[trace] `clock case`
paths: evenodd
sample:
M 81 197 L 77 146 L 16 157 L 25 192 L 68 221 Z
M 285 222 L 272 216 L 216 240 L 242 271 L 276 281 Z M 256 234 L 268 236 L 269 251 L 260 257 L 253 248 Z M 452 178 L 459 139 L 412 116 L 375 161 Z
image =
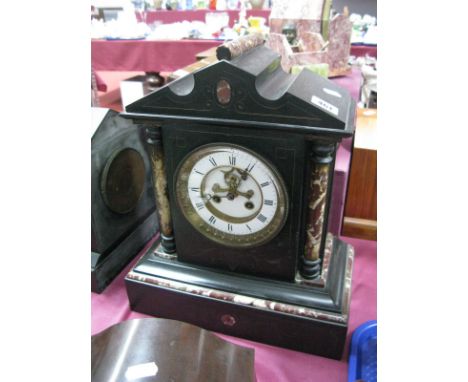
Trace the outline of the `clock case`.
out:
M 349 311 L 352 266 L 354 254 L 351 246 L 326 233 L 336 147 L 341 139 L 354 135 L 355 103 L 346 91 L 329 81 L 306 70 L 295 76 L 281 71 L 280 55 L 261 45 L 230 61 L 222 60 L 173 82 L 126 107 L 123 117 L 128 118 L 146 132 L 148 145 L 160 154 L 159 176 L 167 179 L 167 189 L 156 193 L 162 240 L 151 247 L 126 277 L 127 292 L 132 310 L 152 315 L 185 321 L 214 331 L 337 359 L 341 358 L 346 336 Z M 174 183 L 177 167 L 190 151 L 207 143 L 233 143 L 258 153 L 274 165 L 285 182 L 289 197 L 289 213 L 285 225 L 279 234 L 268 243 L 255 248 L 235 249 L 218 244 L 204 237 L 186 221 L 175 199 Z M 314 232 L 320 257 L 312 262 L 304 258 L 304 249 L 310 242 L 311 225 L 321 226 Z M 314 169 L 325 165 L 327 181 L 319 196 L 314 188 Z M 229 103 L 221 102 L 216 90 L 220 80 L 227 81 L 230 87 Z M 312 197 L 317 199 L 320 208 L 311 211 Z M 161 223 L 164 214 L 167 226 Z M 164 212 L 164 204 L 170 205 Z
M 259 139 L 257 131 L 249 129 L 218 125 L 212 126 L 202 126 L 191 123 L 171 123 L 162 126 L 163 140 L 176 149 L 165 151 L 166 173 L 174 175 L 174 181 L 168 181 L 169 199 L 175 201 L 171 207 L 174 230 L 177 234 L 176 241 L 178 260 L 229 271 L 292 281 L 295 277 L 297 256 L 301 243 L 296 234 L 299 230 L 301 212 L 299 203 L 289 204 L 289 216 L 280 232 L 274 239 L 262 245 L 251 248 L 240 248 L 230 247 L 215 242 L 202 235 L 188 222 L 175 198 L 175 181 L 177 169 L 187 154 L 204 145 L 215 142 L 220 144 L 229 143 L 243 147 L 268 159 L 274 166 L 285 183 L 288 195 L 302 195 L 303 181 L 303 170 L 300 166 L 300 159 L 304 154 L 303 140 L 293 134 L 273 132 Z M 185 240 L 177 240 L 180 236 Z
M 144 133 L 129 121 L 121 117 L 118 112 L 112 110 L 100 108 L 93 108 L 93 119 L 98 121 L 98 127 L 93 133 L 91 141 L 91 206 L 91 291 L 101 293 L 114 278 L 157 232 L 158 228 L 153 191 L 151 166 L 144 144 L 145 140 Z M 117 194 L 118 202 L 122 206 L 130 205 L 131 211 L 114 212 L 105 201 L 106 194 L 102 189 L 103 176 L 133 178 L 128 174 L 135 170 L 136 163 L 127 156 L 118 156 L 128 150 L 135 150 L 131 153 L 142 160 L 144 174 L 140 174 L 144 179 L 139 179 L 142 190 L 141 194 L 135 202 L 127 199 L 131 196 L 124 194 Z M 110 166 L 117 165 L 121 167 L 114 175 L 110 174 Z M 121 184 L 125 185 L 125 181 L 121 179 L 111 179 Z M 133 183 L 126 191 L 132 191 Z

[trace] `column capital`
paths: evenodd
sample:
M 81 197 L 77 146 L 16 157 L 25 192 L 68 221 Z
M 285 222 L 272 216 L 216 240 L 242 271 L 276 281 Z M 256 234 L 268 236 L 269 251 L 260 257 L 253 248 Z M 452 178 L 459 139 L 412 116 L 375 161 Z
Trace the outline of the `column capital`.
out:
M 161 132 L 159 127 L 157 126 L 145 126 L 145 132 L 147 139 L 147 143 L 150 144 L 154 144 L 161 139 Z
M 313 143 L 311 146 L 311 158 L 314 163 L 323 164 L 331 163 L 333 160 L 333 154 L 335 150 L 336 145 L 331 143 Z

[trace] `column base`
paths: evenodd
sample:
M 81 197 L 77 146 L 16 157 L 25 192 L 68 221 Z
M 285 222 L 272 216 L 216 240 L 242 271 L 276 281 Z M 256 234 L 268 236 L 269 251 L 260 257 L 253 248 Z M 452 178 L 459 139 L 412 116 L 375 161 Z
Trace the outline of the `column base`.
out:
M 302 265 L 300 273 L 302 277 L 306 279 L 311 280 L 315 279 L 319 277 L 321 273 L 321 260 L 320 258 L 315 260 L 308 260 L 303 257 L 302 260 Z

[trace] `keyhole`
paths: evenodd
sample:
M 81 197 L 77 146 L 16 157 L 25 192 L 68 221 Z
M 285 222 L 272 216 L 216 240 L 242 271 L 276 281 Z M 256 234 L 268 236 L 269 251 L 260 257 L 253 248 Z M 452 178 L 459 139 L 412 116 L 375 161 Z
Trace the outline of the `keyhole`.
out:
M 245 208 L 249 209 L 253 209 L 254 208 L 254 204 L 251 202 L 249 201 L 245 203 Z

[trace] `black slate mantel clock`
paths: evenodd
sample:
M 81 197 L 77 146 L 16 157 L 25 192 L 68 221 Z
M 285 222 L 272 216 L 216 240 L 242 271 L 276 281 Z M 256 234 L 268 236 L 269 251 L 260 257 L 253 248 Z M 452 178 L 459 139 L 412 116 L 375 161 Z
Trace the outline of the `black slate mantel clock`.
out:
M 169 84 L 128 106 L 124 115 L 147 132 L 147 147 L 152 161 L 155 197 L 160 227 L 160 240 L 140 260 L 126 277 L 127 290 L 132 310 L 188 322 L 213 331 L 339 359 L 345 343 L 349 310 L 353 247 L 327 234 L 327 220 L 336 148 L 340 140 L 354 134 L 355 104 L 348 93 L 331 82 L 308 71 L 293 76 L 282 71 L 278 54 L 261 45 L 229 61 L 222 60 Z
M 145 149 L 145 134 L 130 121 L 122 118 L 117 111 L 101 108 L 92 108 L 93 132 L 91 143 L 92 148 L 91 153 L 91 290 L 96 293 L 101 293 L 157 232 L 158 228 L 152 181 L 152 168 L 149 157 Z

